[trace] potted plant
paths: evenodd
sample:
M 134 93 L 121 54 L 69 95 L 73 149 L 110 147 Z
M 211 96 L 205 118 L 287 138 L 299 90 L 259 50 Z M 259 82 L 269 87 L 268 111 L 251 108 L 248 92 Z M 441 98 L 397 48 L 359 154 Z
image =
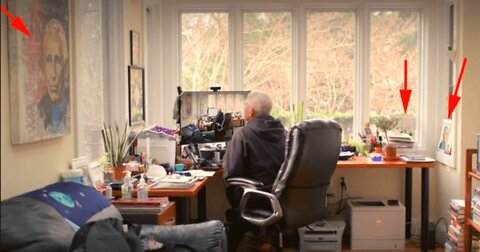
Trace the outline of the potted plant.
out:
M 390 144 L 388 136 L 388 131 L 394 128 L 397 124 L 399 120 L 399 118 L 395 116 L 380 116 L 376 118 L 375 123 L 376 127 L 380 129 L 384 132 L 387 143 L 387 145 L 385 148 L 385 155 L 384 159 L 387 160 L 394 160 L 398 159 L 398 157 L 396 153 L 396 147 L 392 146 L 390 146 Z
M 132 134 L 131 129 L 126 122 L 122 130 L 116 122 L 113 127 L 109 123 L 108 126 L 104 123 L 102 131 L 106 152 L 107 162 L 109 169 L 113 174 L 113 179 L 116 181 L 122 179 L 125 175 L 126 166 L 123 164 L 131 146 L 138 136 L 141 131 L 135 134 Z

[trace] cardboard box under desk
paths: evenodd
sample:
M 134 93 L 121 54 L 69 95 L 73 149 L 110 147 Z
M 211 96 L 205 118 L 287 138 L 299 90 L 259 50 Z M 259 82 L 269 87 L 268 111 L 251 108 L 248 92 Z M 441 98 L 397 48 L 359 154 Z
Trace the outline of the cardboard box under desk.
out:
M 124 219 L 136 224 L 145 224 L 168 225 L 174 225 L 176 221 L 176 204 L 172 201 L 161 211 L 156 211 L 146 210 L 139 207 L 138 211 L 132 210 L 125 211 L 120 208 L 119 211 Z

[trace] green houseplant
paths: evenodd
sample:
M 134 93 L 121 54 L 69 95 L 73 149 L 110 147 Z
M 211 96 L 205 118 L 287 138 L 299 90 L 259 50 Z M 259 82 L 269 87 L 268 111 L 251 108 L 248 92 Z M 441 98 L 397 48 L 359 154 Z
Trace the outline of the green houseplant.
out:
M 385 148 L 385 159 L 388 160 L 393 160 L 398 159 L 397 155 L 396 154 L 396 147 L 390 145 L 390 142 L 388 136 L 388 131 L 391 130 L 397 125 L 400 118 L 396 116 L 378 116 L 374 121 L 376 127 L 380 129 L 384 132 L 387 143 L 387 145 Z
M 121 180 L 124 176 L 124 172 L 126 168 L 123 163 L 133 143 L 137 138 L 140 132 L 133 134 L 132 133 L 131 129 L 126 122 L 122 129 L 116 122 L 113 126 L 110 124 L 106 125 L 104 122 L 102 131 L 105 147 L 106 149 L 107 163 L 113 173 L 113 180 Z

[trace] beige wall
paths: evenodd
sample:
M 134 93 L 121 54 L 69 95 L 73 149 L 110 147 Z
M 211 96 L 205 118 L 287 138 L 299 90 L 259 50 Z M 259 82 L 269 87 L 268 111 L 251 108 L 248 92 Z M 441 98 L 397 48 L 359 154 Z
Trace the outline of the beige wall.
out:
M 1 139 L 1 200 L 38 188 L 58 180 L 61 171 L 68 169 L 69 162 L 74 156 L 74 139 L 75 129 L 71 127 L 71 133 L 63 137 L 26 144 L 14 145 L 10 144 L 10 127 L 9 96 L 7 34 L 7 18 L 2 13 L 0 30 L 1 34 Z M 5 1 L 1 1 L 2 6 L 6 6 Z M 72 99 L 71 104 L 73 105 L 75 101 Z M 72 116 L 72 126 L 73 124 L 74 116 Z M 72 98 L 76 96 L 72 93 Z
M 478 14 L 480 11 L 480 1 L 472 0 L 463 0 L 459 2 L 459 17 L 458 21 L 459 31 L 458 51 L 459 49 L 458 66 L 459 68 L 465 56 L 468 60 L 458 94 L 461 98 L 459 104 L 454 112 L 457 118 L 455 122 L 458 128 L 456 146 L 458 152 L 454 170 L 448 167 L 440 166 L 437 169 L 437 176 L 432 179 L 437 179 L 437 187 L 434 189 L 438 197 L 437 200 L 432 200 L 431 204 L 435 204 L 438 214 L 448 220 L 450 218 L 446 210 L 451 199 L 454 198 L 464 199 L 465 150 L 468 148 L 476 148 L 476 144 L 474 132 L 480 132 L 480 72 L 477 70 L 480 69 L 480 32 L 478 28 Z

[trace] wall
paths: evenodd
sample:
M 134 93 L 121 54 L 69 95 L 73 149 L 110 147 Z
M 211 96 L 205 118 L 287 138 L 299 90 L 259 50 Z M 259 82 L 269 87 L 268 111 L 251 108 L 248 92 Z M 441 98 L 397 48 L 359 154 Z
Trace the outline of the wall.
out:
M 10 128 L 9 95 L 8 62 L 7 27 L 8 22 L 6 16 L 2 14 L 0 31 L 1 33 L 1 94 L 1 186 L 1 200 L 41 187 L 58 180 L 60 172 L 67 169 L 69 162 L 74 156 L 74 138 L 75 130 L 72 126 L 71 133 L 63 137 L 26 144 L 14 145 L 10 144 Z M 71 104 L 75 104 L 75 95 L 72 90 L 71 97 L 72 97 Z M 75 115 L 71 114 L 72 125 L 74 126 Z M 7 6 L 5 0 L 1 0 L 1 6 Z
M 458 64 L 459 68 L 465 56 L 468 60 L 464 74 L 462 83 L 460 84 L 459 95 L 461 99 L 454 113 L 456 116 L 456 123 L 458 127 L 456 146 L 458 154 L 455 164 L 455 169 L 443 166 L 438 166 L 438 185 L 435 189 L 438 196 L 437 200 L 430 204 L 436 204 L 437 213 L 448 221 L 450 217 L 447 212 L 449 201 L 453 198 L 463 199 L 464 195 L 465 149 L 476 147 L 474 132 L 480 132 L 480 101 L 479 97 L 480 91 L 480 59 L 480 33 L 478 29 L 478 13 L 480 10 L 480 2 L 473 0 L 463 0 L 458 2 L 459 17 L 458 22 L 459 32 L 458 51 L 459 49 Z

